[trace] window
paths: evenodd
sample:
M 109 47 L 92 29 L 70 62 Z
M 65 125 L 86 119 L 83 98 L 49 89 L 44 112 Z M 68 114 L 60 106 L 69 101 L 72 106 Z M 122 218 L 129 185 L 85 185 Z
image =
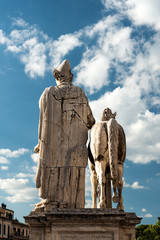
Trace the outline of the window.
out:
M 8 239 L 10 236 L 10 226 L 8 224 Z
M 18 227 L 17 236 L 20 236 L 20 229 Z
M 13 230 L 15 236 L 16 234 L 16 228 L 14 226 Z
M 3 228 L 3 235 L 7 234 L 6 233 L 6 225 L 4 223 Z
M 12 220 L 13 219 L 13 215 L 11 213 L 7 212 L 6 213 L 6 218 L 8 218 Z

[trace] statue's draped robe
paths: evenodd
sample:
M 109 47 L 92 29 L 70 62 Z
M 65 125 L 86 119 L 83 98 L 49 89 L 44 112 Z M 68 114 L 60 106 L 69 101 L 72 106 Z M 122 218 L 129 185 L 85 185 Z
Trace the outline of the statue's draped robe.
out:
M 39 139 L 40 153 L 38 170 L 36 180 L 40 196 L 44 199 L 61 204 L 67 204 L 68 207 L 77 208 L 83 208 L 85 203 L 85 170 L 88 160 L 88 154 L 86 146 L 86 142 L 88 137 L 88 128 L 91 128 L 95 121 L 94 119 L 86 97 L 82 89 L 71 84 L 69 85 L 62 85 L 45 89 L 40 99 L 39 105 L 40 105 Z

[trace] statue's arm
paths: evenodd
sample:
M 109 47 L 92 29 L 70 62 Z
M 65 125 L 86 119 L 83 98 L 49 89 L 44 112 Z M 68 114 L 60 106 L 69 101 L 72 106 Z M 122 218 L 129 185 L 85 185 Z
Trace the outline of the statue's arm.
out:
M 41 175 L 41 166 L 40 159 L 39 157 L 37 171 L 35 181 L 36 179 L 36 187 L 39 188 L 41 187 L 40 181 Z M 39 142 L 34 148 L 34 152 L 37 153 L 39 153 L 40 149 L 40 147 Z
M 89 104 L 87 97 L 86 96 L 87 104 L 87 128 L 89 129 L 93 128 L 92 127 L 95 123 L 95 119 L 93 115 L 92 111 Z
M 42 146 L 41 142 L 43 137 L 42 138 L 43 123 L 44 113 L 46 112 L 47 106 L 48 93 L 48 89 L 45 89 L 40 98 L 39 103 L 40 112 L 39 123 L 39 136 L 38 143 L 34 148 L 34 152 L 36 153 L 40 153 L 40 147 L 42 147 Z M 41 187 L 41 157 L 40 155 L 38 162 L 38 167 L 36 177 L 36 187 L 39 188 Z
M 36 179 L 36 187 L 39 188 L 41 187 L 41 179 L 40 181 L 41 177 L 41 163 L 39 158 L 38 165 L 35 181 Z
M 91 109 L 87 98 L 83 90 L 79 88 L 81 92 L 81 96 L 83 96 L 83 99 L 86 104 L 86 108 L 87 120 L 86 118 L 87 122 L 86 125 L 88 129 L 91 129 L 94 124 L 95 124 L 95 120 Z
M 38 139 L 38 143 L 34 148 L 34 153 L 39 153 L 40 151 L 40 140 L 42 125 L 42 115 L 41 104 L 42 106 L 41 101 L 41 97 L 39 103 L 40 111 L 39 126 L 39 132 L 38 130 L 39 134 L 37 135 L 39 135 Z M 36 176 L 35 180 L 36 184 L 36 187 L 39 188 L 41 187 L 41 180 L 40 182 L 41 176 L 41 168 L 40 157 L 38 160 L 38 164 Z
M 34 153 L 39 153 L 40 149 L 39 142 L 34 148 Z
M 43 123 L 44 118 L 48 111 L 48 97 L 50 88 L 46 88 L 42 94 L 39 101 L 39 107 L 40 111 L 39 120 L 38 137 L 38 144 L 35 146 L 34 151 L 35 153 L 39 153 L 40 149 L 40 144 L 41 140 L 45 142 L 45 137 L 43 135 L 45 134 L 46 136 L 46 133 L 44 133 L 43 128 L 44 128 Z
M 43 91 L 41 98 L 40 96 L 39 105 L 40 113 L 39 120 L 38 135 L 38 144 L 34 147 L 34 151 L 35 153 L 39 153 L 40 149 L 40 141 L 41 137 L 42 123 L 42 115 L 43 117 L 42 110 L 42 98 L 44 97 L 44 93 Z
M 87 122 L 87 128 L 89 129 L 93 128 L 92 127 L 95 123 L 95 119 L 94 118 L 91 110 L 89 104 L 88 105 L 88 109 Z

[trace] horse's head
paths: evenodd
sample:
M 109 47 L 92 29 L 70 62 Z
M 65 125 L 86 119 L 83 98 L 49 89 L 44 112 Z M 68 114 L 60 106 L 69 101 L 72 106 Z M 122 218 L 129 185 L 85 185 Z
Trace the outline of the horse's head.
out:
M 111 119 L 112 118 L 116 119 L 115 118 L 117 113 L 115 112 L 116 113 L 112 113 L 112 110 L 109 108 L 105 108 L 107 109 L 104 109 L 102 116 L 101 121 L 107 121 Z

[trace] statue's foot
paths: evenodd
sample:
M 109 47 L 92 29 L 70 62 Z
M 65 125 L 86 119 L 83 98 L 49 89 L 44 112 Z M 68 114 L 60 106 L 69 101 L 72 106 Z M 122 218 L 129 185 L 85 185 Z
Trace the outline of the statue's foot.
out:
M 104 199 L 103 201 L 100 201 L 98 205 L 98 208 L 106 208 L 106 204 Z
M 92 204 L 92 207 L 90 208 L 96 208 L 96 204 Z
M 68 204 L 66 203 L 68 202 L 63 202 L 59 204 L 59 208 L 62 208 L 60 209 L 65 208 L 66 208 Z
M 45 210 L 48 211 L 53 211 L 51 210 L 55 209 L 59 207 L 59 203 L 54 201 L 49 201 L 45 206 Z
M 58 202 L 54 202 L 49 200 L 50 199 L 45 199 L 40 202 L 36 204 L 35 205 L 35 209 L 33 210 L 37 211 L 41 211 L 39 212 L 44 211 L 49 211 L 55 208 L 58 208 L 59 204 Z
M 45 199 L 36 204 L 35 205 L 34 211 L 40 211 L 40 212 L 45 210 L 46 203 L 47 205 L 48 203 L 48 199 Z
M 38 208 L 44 206 L 46 203 L 47 205 L 49 201 L 47 200 L 49 199 L 45 199 L 39 202 L 40 203 L 35 204 L 35 208 Z

